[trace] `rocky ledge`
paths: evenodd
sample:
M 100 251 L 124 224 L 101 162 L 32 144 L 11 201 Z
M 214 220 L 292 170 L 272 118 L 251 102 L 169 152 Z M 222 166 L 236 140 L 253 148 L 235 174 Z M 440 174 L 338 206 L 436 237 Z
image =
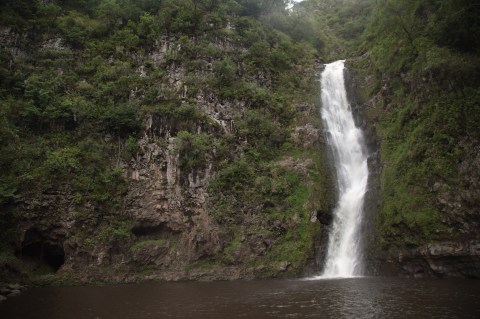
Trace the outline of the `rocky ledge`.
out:
M 387 259 L 388 268 L 392 271 L 406 277 L 422 278 L 425 277 L 453 277 L 480 278 L 480 241 L 476 240 L 469 240 L 464 242 L 456 241 L 447 241 L 427 244 L 409 252 L 399 252 L 390 255 Z
M 0 284 L 0 302 L 6 301 L 7 297 L 12 297 L 20 295 L 21 293 L 27 289 L 27 287 L 19 284 Z

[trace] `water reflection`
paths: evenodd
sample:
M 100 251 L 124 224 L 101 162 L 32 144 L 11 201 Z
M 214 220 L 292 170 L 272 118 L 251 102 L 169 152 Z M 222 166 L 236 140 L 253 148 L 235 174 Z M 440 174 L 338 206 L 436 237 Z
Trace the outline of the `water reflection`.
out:
M 122 285 L 91 287 L 74 287 L 33 289 L 0 305 L 0 318 L 50 319 L 65 318 L 93 319 L 128 318 L 194 318 L 199 319 L 210 318 L 247 318 L 251 319 L 278 318 L 471 318 L 480 318 L 480 285 L 478 281 L 456 280 L 416 280 L 373 278 L 356 278 L 352 279 L 318 280 L 311 281 L 297 280 L 279 280 L 240 282 L 211 282 Z
M 335 293 L 337 302 L 335 306 L 338 307 L 338 313 L 335 317 L 342 318 L 356 318 L 360 317 L 365 318 L 378 318 L 381 313 L 382 313 L 381 302 L 378 302 L 378 296 L 381 296 L 380 291 L 380 287 L 377 285 L 369 285 L 369 281 L 360 279 L 354 280 L 345 279 L 343 280 L 336 280 L 331 285 L 335 287 Z

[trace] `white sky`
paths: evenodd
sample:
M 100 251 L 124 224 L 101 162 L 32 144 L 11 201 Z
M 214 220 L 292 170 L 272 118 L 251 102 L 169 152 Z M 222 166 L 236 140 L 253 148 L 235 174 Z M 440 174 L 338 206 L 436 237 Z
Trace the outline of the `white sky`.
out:
M 294 3 L 298 3 L 304 1 L 302 0 L 289 0 L 289 3 L 286 8 L 289 9 L 291 9 L 293 7 Z

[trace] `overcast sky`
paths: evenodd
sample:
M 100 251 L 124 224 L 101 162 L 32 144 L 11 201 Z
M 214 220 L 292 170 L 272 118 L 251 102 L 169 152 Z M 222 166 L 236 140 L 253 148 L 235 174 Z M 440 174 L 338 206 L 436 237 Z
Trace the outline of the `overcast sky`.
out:
M 289 0 L 290 3 L 287 5 L 287 7 L 289 10 L 292 6 L 293 8 L 294 3 L 302 2 L 304 0 Z

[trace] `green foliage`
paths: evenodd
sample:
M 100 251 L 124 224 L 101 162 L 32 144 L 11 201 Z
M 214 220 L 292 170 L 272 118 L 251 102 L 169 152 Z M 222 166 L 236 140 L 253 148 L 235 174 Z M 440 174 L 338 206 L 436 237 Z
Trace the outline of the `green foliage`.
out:
M 108 131 L 122 137 L 125 137 L 131 134 L 135 134 L 140 129 L 141 125 L 137 114 L 137 110 L 134 106 L 126 104 L 126 105 L 115 106 L 108 110 L 104 117 L 105 128 L 106 127 Z
M 235 237 L 224 250 L 225 258 L 224 256 L 224 261 L 228 263 L 233 263 L 234 261 L 234 254 L 241 244 L 240 239 L 237 237 Z
M 313 197 L 297 172 L 276 167 L 275 162 L 288 151 L 281 147 L 289 138 L 288 133 L 298 119 L 296 105 L 315 90 L 313 76 L 305 76 L 305 69 L 309 74 L 312 60 L 324 44 L 317 36 L 320 32 L 313 17 L 291 16 L 285 10 L 283 1 L 119 0 L 7 1 L 0 3 L 0 17 L 4 25 L 10 28 L 15 50 L 7 40 L 0 55 L 0 230 L 9 229 L 23 216 L 17 205 L 18 200 L 41 197 L 46 189 L 72 195 L 74 209 L 79 212 L 77 221 L 98 232 L 78 235 L 89 248 L 98 240 L 107 243 L 121 243 L 130 239 L 130 225 L 123 213 L 123 198 L 129 185 L 120 167 L 140 152 L 138 141 L 144 118 L 151 124 L 145 134 L 159 142 L 175 137 L 180 168 L 186 173 L 211 167 L 214 177 L 209 180 L 213 206 L 219 221 L 233 227 L 254 213 L 264 225 L 257 230 L 263 234 L 274 234 L 267 224 L 276 219 L 285 222 L 298 212 L 302 223 L 307 223 L 304 204 Z M 238 115 L 231 114 L 217 121 L 225 106 L 229 110 L 238 107 Z M 213 259 L 193 266 L 209 268 L 219 264 Z M 300 247 L 307 247 L 306 235 L 294 234 L 292 238 L 303 238 Z M 132 247 L 136 249 L 150 242 L 141 242 Z
M 235 160 L 225 165 L 209 183 L 209 190 L 211 194 L 215 194 L 212 199 L 215 215 L 221 222 L 233 218 L 237 220 L 242 219 L 239 210 L 247 212 L 257 211 L 258 207 L 262 207 L 261 212 L 267 214 L 264 218 L 269 219 L 276 216 L 290 216 L 296 213 L 301 213 L 303 218 L 307 209 L 330 208 L 333 197 L 329 192 L 331 188 L 331 182 L 328 176 L 328 168 L 323 166 L 325 159 L 318 154 L 308 153 L 301 154 L 305 158 L 316 158 L 316 161 L 310 169 L 307 178 L 298 172 L 291 169 L 279 167 L 273 163 L 269 165 L 257 162 L 254 157 L 249 160 L 243 159 Z
M 224 227 L 228 227 L 228 233 L 231 239 L 228 245 L 224 248 L 222 261 L 227 264 L 234 264 L 238 263 L 249 242 L 250 238 L 267 238 L 272 241 L 271 245 L 260 258 L 247 261 L 256 265 L 262 264 L 267 265 L 266 272 L 276 273 L 275 267 L 280 263 L 286 262 L 295 270 L 301 268 L 313 252 L 312 248 L 314 236 L 318 231 L 318 225 L 310 223 L 308 213 L 315 209 L 323 209 L 320 203 L 331 205 L 331 200 L 325 194 L 323 188 L 332 190 L 328 178 L 321 174 L 328 173 L 315 162 L 309 169 L 308 175 L 275 164 L 265 165 L 246 161 L 241 159 L 226 165 L 211 181 L 209 185 L 212 203 L 213 215 Z M 311 158 L 316 156 L 320 163 L 324 163 L 318 153 L 313 151 L 301 153 L 301 158 Z M 284 162 L 290 162 L 291 158 Z
M 47 72 L 39 74 L 34 74 L 27 79 L 25 85 L 25 97 L 29 99 L 36 105 L 40 108 L 44 108 L 53 101 L 55 95 L 61 92 L 64 88 L 64 82 L 61 76 L 56 72 L 52 70 L 47 71 Z
M 185 131 L 180 131 L 177 135 L 176 146 L 176 150 L 179 154 L 179 163 L 181 168 L 188 171 L 194 169 L 205 167 L 209 158 L 209 150 L 211 149 L 211 145 L 212 139 L 210 135 L 203 133 L 195 134 Z
M 157 270 L 158 269 L 154 266 L 153 266 L 147 265 L 149 266 L 143 266 L 138 269 L 138 273 L 146 276 L 154 274 Z
M 234 192 L 238 191 L 240 192 L 244 190 L 253 180 L 253 173 L 251 165 L 249 165 L 247 161 L 243 159 L 232 163 L 221 170 L 210 184 L 209 187 L 212 193 L 233 191 Z
M 370 19 L 372 11 L 378 1 L 370 0 L 309 0 L 296 3 L 292 10 L 288 12 L 272 12 L 263 17 L 269 24 L 287 34 L 293 39 L 310 43 L 321 54 L 320 59 L 324 61 L 329 61 L 341 59 L 358 54 L 361 47 L 365 26 Z
M 122 196 L 127 192 L 127 183 L 120 168 L 113 169 L 115 170 L 101 172 L 95 176 L 81 176 L 76 180 L 77 186 L 80 192 L 78 194 L 83 201 L 91 201 L 97 204 L 98 206 L 107 209 L 118 209 L 121 204 Z
M 97 36 L 107 31 L 103 29 L 103 25 L 98 21 L 90 18 L 76 11 L 69 11 L 67 15 L 61 16 L 57 18 L 57 24 L 59 29 L 63 34 L 67 41 L 72 45 L 81 47 L 85 45 L 91 37 Z
M 99 229 L 96 235 L 98 239 L 102 242 L 111 242 L 122 241 L 126 240 L 130 238 L 130 230 L 127 223 L 115 221 L 115 222 L 104 225 Z
M 309 43 L 320 52 L 324 49 L 325 45 L 323 31 L 320 23 L 315 18 L 315 16 L 304 11 L 298 10 L 294 10 L 291 12 L 286 12 L 276 11 L 271 13 L 263 18 L 267 23 L 276 29 L 281 31 L 297 41 L 305 41 Z
M 79 153 L 79 149 L 70 147 L 60 149 L 47 153 L 47 157 L 44 166 L 50 175 L 60 176 L 64 177 L 69 176 L 73 176 L 80 168 Z
M 130 157 L 134 157 L 138 152 L 140 148 L 138 144 L 137 139 L 132 136 L 129 136 L 125 143 L 125 150 L 126 154 Z
M 5 0 L 0 3 L 0 19 L 3 25 L 9 25 L 13 26 L 16 31 L 20 31 L 28 24 L 28 20 L 34 17 L 35 15 L 36 4 L 32 5 L 32 2 L 28 0 L 17 0 L 19 1 L 11 0 Z
M 430 22 L 428 31 L 431 32 L 436 43 L 440 46 L 447 46 L 454 49 L 466 52 L 477 52 L 480 48 L 480 25 L 477 18 L 480 14 L 480 9 L 478 4 L 465 0 L 448 0 L 440 3 L 437 1 L 428 1 L 425 3 L 419 3 L 417 9 L 417 13 L 427 14 L 431 11 L 438 10 Z
M 158 118 L 170 124 L 174 130 L 174 134 L 178 131 L 187 131 L 192 133 L 196 132 L 198 126 L 204 127 L 208 127 L 213 129 L 217 127 L 218 123 L 212 121 L 204 111 L 191 104 L 187 103 L 182 104 L 179 100 L 174 99 L 172 100 L 165 100 L 153 105 L 146 105 L 142 107 L 142 112 L 152 114 L 154 118 Z
M 148 13 L 143 13 L 140 18 L 140 20 L 137 26 L 137 34 L 145 43 L 145 41 L 149 44 L 153 44 L 155 40 L 159 33 L 158 27 L 156 23 L 155 17 Z
M 219 87 L 229 87 L 233 85 L 236 78 L 236 68 L 233 62 L 228 58 L 218 61 L 214 66 L 214 73 L 216 77 L 216 81 L 215 85 Z
M 120 21 L 122 25 L 123 24 L 132 19 L 136 19 L 140 14 L 140 10 L 133 1 L 127 0 L 101 0 L 96 9 L 96 16 L 105 22 L 110 26 L 113 26 Z
M 112 36 L 112 40 L 116 43 L 120 44 L 121 46 L 122 47 L 128 51 L 135 51 L 140 43 L 140 38 L 135 34 L 133 29 L 136 27 L 132 24 L 130 27 L 126 26 L 128 27 L 118 30 L 116 30 Z M 119 48 L 116 49 L 119 50 Z
M 451 239 L 453 230 L 448 222 L 449 217 L 439 200 L 444 194 L 432 190 L 432 185 L 439 182 L 447 184 L 453 189 L 461 186 L 459 175 L 459 165 L 470 147 L 475 147 L 479 135 L 478 124 L 478 83 L 480 76 L 478 65 L 478 24 L 472 22 L 473 16 L 478 15 L 478 7 L 467 1 L 420 1 L 389 0 L 378 3 L 375 7 L 374 14 L 366 30 L 364 48 L 370 50 L 371 54 L 358 68 L 377 76 L 372 94 L 376 94 L 382 81 L 383 90 L 382 97 L 368 112 L 368 118 L 380 122 L 377 128 L 381 141 L 381 157 L 384 164 L 380 178 L 382 195 L 382 203 L 377 216 L 377 223 L 383 247 L 416 247 L 435 240 Z
M 302 223 L 301 225 L 296 227 L 296 229 L 287 232 L 277 245 L 274 246 L 267 256 L 267 260 L 274 265 L 279 262 L 288 262 L 291 268 L 296 269 L 301 269 L 303 265 L 305 265 L 308 259 L 312 257 L 313 253 L 312 249 L 314 236 L 319 230 L 317 225 L 310 223 Z
M 259 158 L 266 159 L 272 159 L 277 153 L 277 149 L 285 140 L 285 132 L 279 127 L 267 116 L 256 110 L 248 110 L 243 117 L 237 121 L 238 133 L 252 145 L 252 152 L 258 152 Z

